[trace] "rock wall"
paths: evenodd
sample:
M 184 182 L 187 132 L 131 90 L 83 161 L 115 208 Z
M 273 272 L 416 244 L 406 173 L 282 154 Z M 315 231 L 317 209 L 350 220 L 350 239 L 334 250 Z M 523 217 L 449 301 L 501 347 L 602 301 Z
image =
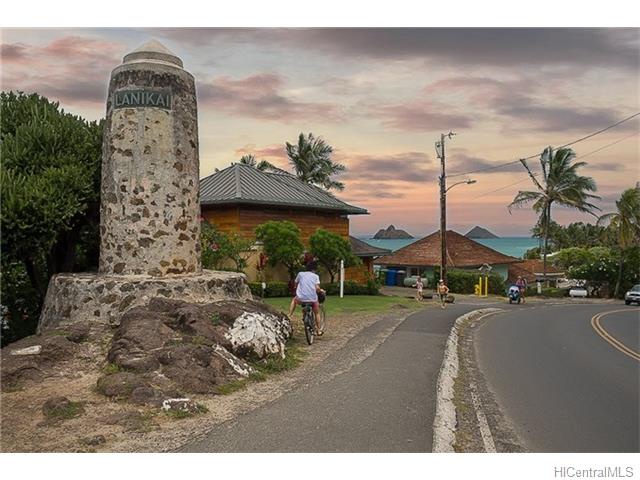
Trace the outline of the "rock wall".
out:
M 154 298 L 177 299 L 198 303 L 205 303 L 228 299 L 247 300 L 252 298 L 244 274 L 227 272 L 216 272 L 203 270 L 202 274 L 160 278 L 145 276 L 133 276 L 82 274 L 59 274 L 52 277 L 48 289 L 44 307 L 39 320 L 38 333 L 62 326 L 86 321 L 114 325 L 119 324 L 121 316 L 133 307 L 146 305 Z

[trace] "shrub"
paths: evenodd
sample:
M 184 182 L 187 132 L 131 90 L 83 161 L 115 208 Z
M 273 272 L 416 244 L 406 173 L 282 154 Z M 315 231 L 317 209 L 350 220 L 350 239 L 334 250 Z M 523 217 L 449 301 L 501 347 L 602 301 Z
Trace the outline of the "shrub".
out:
M 569 290 L 567 289 L 563 289 L 551 287 L 543 287 L 540 296 L 544 297 L 559 298 L 563 297 L 568 296 Z M 527 289 L 527 296 L 538 296 L 537 290 L 537 286 L 529 286 Z
M 289 297 L 290 294 L 287 282 L 266 282 L 266 287 L 264 293 L 264 298 L 281 297 Z M 253 295 L 257 297 L 262 297 L 262 287 L 260 282 L 250 282 L 249 287 Z
M 478 282 L 479 278 L 479 274 L 474 272 L 462 270 L 449 270 L 447 273 L 447 285 L 452 293 L 465 294 L 475 294 L 475 286 Z M 489 286 L 488 293 L 493 294 L 504 295 L 505 289 L 505 280 L 499 275 L 493 274 L 489 276 Z M 436 286 L 439 279 L 439 276 L 438 279 L 433 278 Z
M 361 284 L 351 281 L 344 281 L 344 295 L 377 295 L 379 292 L 378 286 L 375 281 L 370 281 L 365 284 Z M 321 288 L 325 290 L 329 296 L 335 295 L 339 295 L 340 291 L 340 285 L 338 281 L 334 283 L 329 283 L 321 284 Z

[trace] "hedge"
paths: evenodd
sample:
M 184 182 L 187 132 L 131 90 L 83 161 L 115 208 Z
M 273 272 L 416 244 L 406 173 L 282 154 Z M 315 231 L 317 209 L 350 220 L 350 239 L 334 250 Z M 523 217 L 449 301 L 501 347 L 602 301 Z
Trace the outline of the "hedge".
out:
M 370 281 L 365 285 L 350 281 L 344 281 L 344 295 L 379 295 L 379 288 L 374 281 Z M 264 294 L 264 298 L 279 297 L 290 297 L 288 286 L 286 282 L 267 282 Z M 339 295 L 339 283 L 324 283 L 320 285 L 327 293 L 327 295 Z M 257 297 L 262 297 L 262 292 L 261 282 L 249 282 L 249 287 L 253 295 Z
M 447 285 L 451 293 L 466 294 L 475 294 L 475 285 L 478 284 L 480 274 L 463 270 L 449 270 L 447 273 Z M 489 294 L 504 295 L 506 290 L 504 279 L 499 275 L 493 274 L 489 276 Z M 439 272 L 434 273 L 434 285 L 437 285 L 439 280 Z
M 266 287 L 264 293 L 264 298 L 279 297 L 289 297 L 290 295 L 288 285 L 286 282 L 266 282 Z M 249 282 L 249 287 L 253 295 L 257 297 L 262 297 L 262 287 L 260 282 Z
M 551 287 L 543 287 L 540 296 L 545 297 L 559 298 L 569 296 L 569 289 L 563 289 Z M 531 286 L 527 288 L 527 296 L 538 296 L 537 290 L 537 286 Z

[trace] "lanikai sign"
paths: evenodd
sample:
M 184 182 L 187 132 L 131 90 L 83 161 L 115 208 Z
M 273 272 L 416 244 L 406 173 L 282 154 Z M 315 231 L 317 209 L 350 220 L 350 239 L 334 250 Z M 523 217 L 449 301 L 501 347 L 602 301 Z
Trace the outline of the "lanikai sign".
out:
M 167 90 L 140 89 L 138 90 L 122 90 L 114 92 L 113 104 L 114 109 L 124 108 L 145 107 L 153 107 L 171 110 L 171 92 Z

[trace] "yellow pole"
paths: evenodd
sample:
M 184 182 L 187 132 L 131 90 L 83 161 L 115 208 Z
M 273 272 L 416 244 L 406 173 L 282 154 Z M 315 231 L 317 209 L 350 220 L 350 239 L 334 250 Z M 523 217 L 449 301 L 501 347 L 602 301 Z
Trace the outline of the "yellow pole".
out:
M 487 274 L 485 277 L 485 292 L 484 296 L 487 297 L 488 295 L 488 282 L 489 278 Z

